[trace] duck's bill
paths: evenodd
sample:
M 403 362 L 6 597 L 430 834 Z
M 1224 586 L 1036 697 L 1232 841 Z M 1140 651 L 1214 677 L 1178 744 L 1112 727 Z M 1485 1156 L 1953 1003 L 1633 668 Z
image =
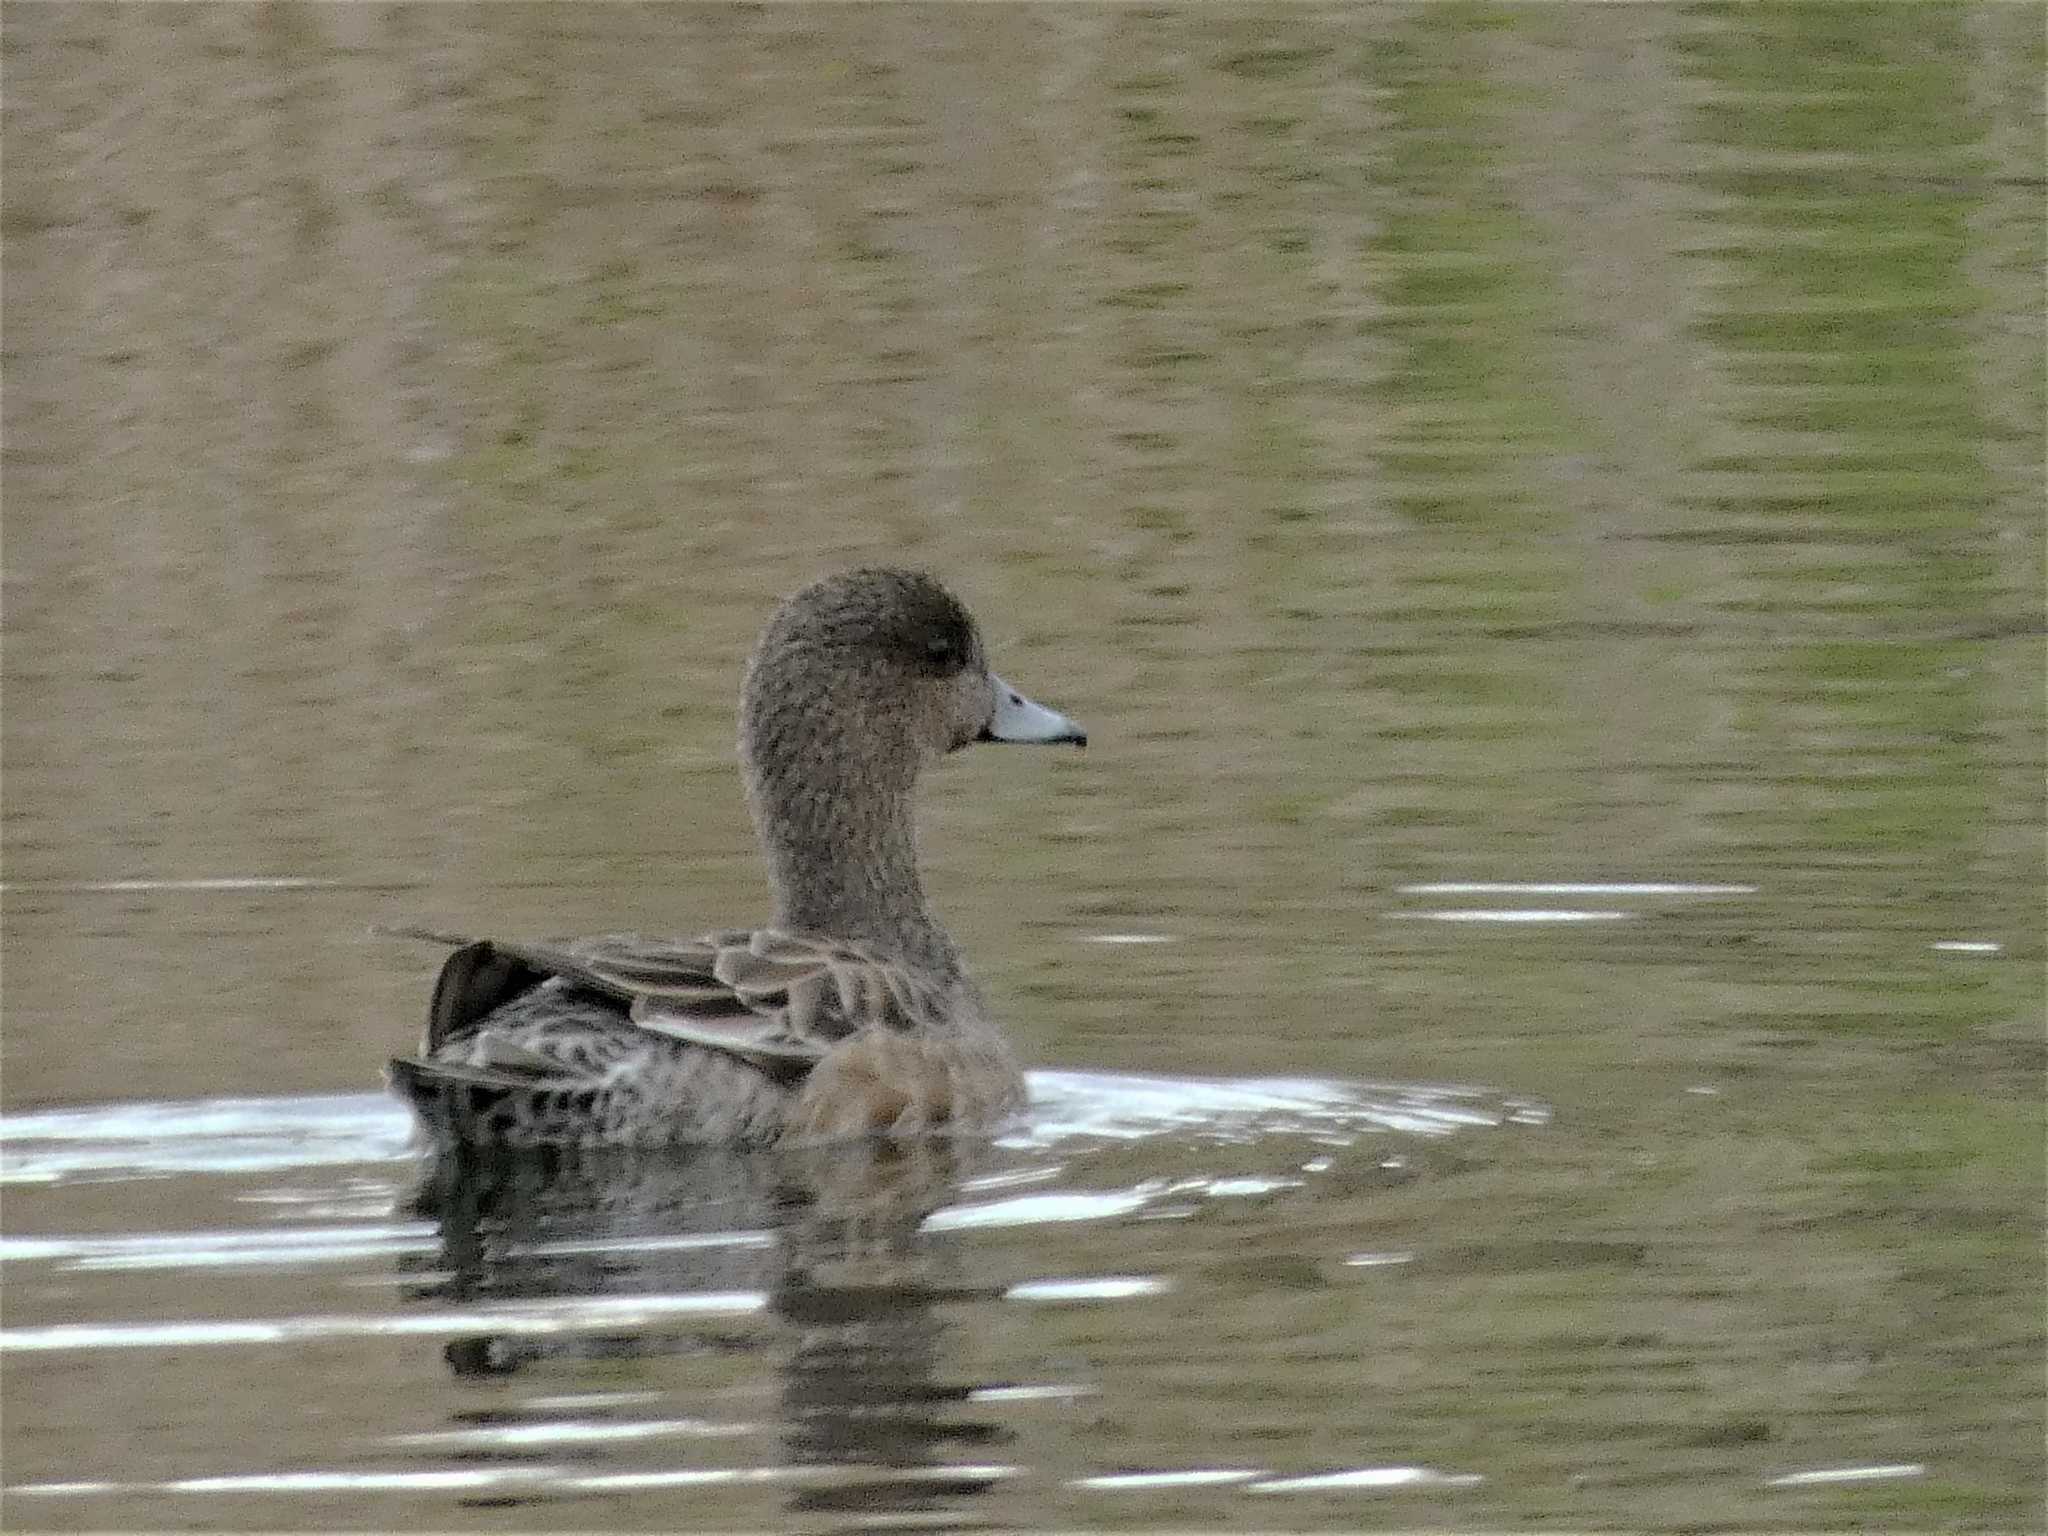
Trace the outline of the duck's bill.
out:
M 1086 747 L 1087 733 L 1067 716 L 1034 702 L 998 677 L 991 675 L 996 697 L 995 711 L 978 739 L 985 741 L 1016 743 L 1068 743 Z

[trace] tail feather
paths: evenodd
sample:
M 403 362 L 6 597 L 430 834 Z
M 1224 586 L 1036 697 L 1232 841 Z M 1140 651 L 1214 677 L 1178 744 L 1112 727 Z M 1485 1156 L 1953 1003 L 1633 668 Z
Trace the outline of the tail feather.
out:
M 466 1063 L 413 1057 L 394 1057 L 388 1061 L 388 1073 L 391 1083 L 416 1101 L 445 1097 L 451 1090 L 464 1089 L 494 1090 L 499 1093 L 533 1089 L 539 1086 L 531 1075 L 521 1075 Z
M 370 933 L 378 937 L 415 940 L 458 948 L 471 942 L 470 937 L 451 934 L 414 925 L 389 925 L 375 924 L 370 927 Z
M 486 941 L 463 941 L 444 963 L 433 992 L 424 1049 L 430 1056 L 450 1039 L 460 1036 L 489 1016 L 496 1008 L 548 980 L 548 973 Z

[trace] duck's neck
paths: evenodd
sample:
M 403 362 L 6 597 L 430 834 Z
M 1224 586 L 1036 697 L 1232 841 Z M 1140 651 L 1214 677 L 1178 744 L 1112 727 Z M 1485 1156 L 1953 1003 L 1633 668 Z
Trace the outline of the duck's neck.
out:
M 933 974 L 958 976 L 959 954 L 927 904 L 919 875 L 910 785 L 882 790 L 867 776 L 821 751 L 790 771 L 751 775 L 750 807 L 769 869 L 779 928 L 869 942 Z

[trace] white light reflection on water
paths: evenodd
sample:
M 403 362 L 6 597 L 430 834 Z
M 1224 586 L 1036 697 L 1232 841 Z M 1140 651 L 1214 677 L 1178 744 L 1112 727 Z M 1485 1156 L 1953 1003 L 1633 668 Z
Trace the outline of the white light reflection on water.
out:
M 414 882 L 348 886 L 340 880 L 303 877 L 225 876 L 186 878 L 137 878 L 102 880 L 35 882 L 0 882 L 0 891 L 28 894 L 43 893 L 115 893 L 281 891 L 314 889 L 399 890 L 414 888 Z
M 759 1230 L 734 1230 L 726 1232 L 650 1235 L 619 1239 L 591 1240 L 558 1240 L 528 1245 L 510 1244 L 505 1251 L 511 1257 L 544 1257 L 593 1256 L 730 1249 L 766 1250 L 776 1246 L 774 1234 Z
M 1477 1486 L 1485 1480 L 1480 1474 L 1442 1472 L 1426 1467 L 1399 1466 L 1356 1469 L 1342 1472 L 1269 1480 L 1251 1484 L 1249 1491 L 1256 1493 L 1284 1493 L 1355 1489 L 1383 1489 L 1425 1487 L 1444 1488 Z
M 1189 1182 L 1189 1188 L 1213 1198 L 1252 1198 L 1302 1187 L 1306 1181 L 1290 1177 L 1261 1177 L 1242 1176 Z
M 589 1420 L 559 1420 L 503 1425 L 488 1425 L 456 1430 L 409 1433 L 382 1437 L 382 1443 L 411 1448 L 500 1449 L 561 1444 L 593 1444 L 667 1438 L 720 1438 L 744 1436 L 761 1431 L 762 1425 L 745 1422 L 719 1422 L 686 1418 L 608 1422 Z
M 106 1237 L 72 1236 L 0 1237 L 0 1262 L 66 1260 L 60 1268 L 77 1271 L 104 1271 L 242 1267 L 256 1269 L 353 1262 L 397 1255 L 433 1253 L 439 1246 L 435 1228 L 426 1222 L 328 1228 L 291 1228 L 251 1232 L 137 1233 Z M 774 1247 L 776 1239 L 766 1231 L 736 1230 L 728 1232 L 655 1235 L 603 1240 L 565 1240 L 507 1247 L 514 1257 L 594 1256 L 734 1249 L 762 1250 Z
M 1756 894 L 1759 887 L 1747 884 L 1704 884 L 1681 882 L 1510 882 L 1453 881 L 1404 884 L 1397 889 L 1405 894 L 1451 895 L 1495 894 L 1510 895 L 1726 896 Z
M 290 1473 L 226 1475 L 182 1479 L 160 1484 L 123 1485 L 127 1491 L 157 1491 L 206 1494 L 243 1492 L 266 1493 L 464 1489 L 553 1482 L 560 1475 L 557 1468 L 537 1467 L 416 1471 L 310 1471 Z
M 994 1201 L 948 1206 L 932 1213 L 922 1224 L 926 1231 L 943 1231 L 1089 1221 L 1107 1219 L 1140 1211 L 1160 1194 L 1162 1188 L 1147 1184 L 1122 1192 L 1079 1191 L 1037 1194 Z
M 461 1335 L 481 1332 L 502 1336 L 539 1336 L 650 1327 L 670 1319 L 707 1316 L 736 1317 L 763 1312 L 769 1299 L 756 1292 L 708 1292 L 695 1294 L 567 1297 L 483 1305 L 471 1308 L 392 1315 L 322 1314 L 260 1319 L 197 1320 L 155 1323 L 83 1323 L 0 1330 L 0 1353 L 239 1344 L 288 1344 L 322 1339 Z
M 972 1389 L 967 1394 L 967 1401 L 974 1402 L 1043 1401 L 1068 1401 L 1079 1398 L 1097 1395 L 1099 1389 L 1092 1386 L 1073 1384 L 1045 1384 L 1041 1385 L 1015 1385 Z
M 1463 923 L 1533 924 L 1606 922 L 1628 920 L 1636 914 L 1620 910 L 1552 909 L 1444 909 L 1435 911 L 1393 912 L 1385 914 L 1389 919 Z
M 1225 1485 L 1250 1482 L 1266 1475 L 1264 1469 L 1189 1469 L 1178 1471 L 1163 1471 L 1108 1474 L 1073 1480 L 1069 1486 L 1100 1490 L 1126 1490 Z
M 1359 1252 L 1348 1256 L 1343 1261 L 1347 1267 L 1371 1268 L 1395 1266 L 1414 1262 L 1417 1256 L 1413 1251 Z
M 361 1094 L 107 1104 L 0 1116 L 0 1183 L 30 1183 L 182 1172 L 261 1172 L 296 1168 L 410 1161 L 416 1154 L 411 1113 L 387 1094 Z M 1206 1079 L 1103 1072 L 1038 1071 L 1027 1075 L 1032 1100 L 1027 1124 L 999 1141 L 1005 1147 L 1039 1149 L 1084 1139 L 1128 1141 L 1163 1135 L 1194 1135 L 1241 1141 L 1277 1134 L 1349 1135 L 1378 1130 L 1433 1136 L 1500 1124 L 1509 1111 L 1499 1095 L 1472 1086 L 1392 1084 L 1301 1078 Z
M 1927 1470 L 1922 1463 L 1853 1466 L 1813 1470 L 1783 1475 L 1766 1480 L 1765 1487 L 1795 1487 L 1923 1477 Z
M 247 1172 L 410 1159 L 415 1154 L 410 1112 L 382 1093 L 121 1103 L 0 1116 L 0 1183 L 46 1183 L 72 1177 L 104 1177 L 177 1172 Z
M 991 1201 L 958 1204 L 935 1211 L 923 1223 L 925 1230 L 936 1231 L 990 1228 L 1103 1220 L 1134 1214 L 1165 1201 L 1191 1196 L 1218 1199 L 1250 1198 L 1301 1187 L 1308 1181 L 1291 1177 L 1245 1177 L 1146 1180 L 1127 1190 L 1046 1192 Z
M 1065 1166 L 1058 1162 L 1046 1162 L 984 1174 L 972 1175 L 962 1180 L 959 1186 L 962 1193 L 981 1194 L 997 1190 L 1015 1188 L 1052 1182 L 1064 1174 Z
M 1501 1097 L 1485 1089 L 1453 1085 L 1376 1083 L 1306 1078 L 1209 1079 L 1098 1072 L 1037 1072 L 1029 1075 L 1032 1102 L 1028 1126 L 999 1139 L 999 1145 L 1016 1148 L 1047 1148 L 1078 1139 L 1136 1140 L 1159 1135 L 1194 1136 L 1243 1141 L 1271 1135 L 1300 1134 L 1344 1137 L 1377 1130 L 1432 1137 L 1501 1123 L 1505 1111 Z
M 62 1259 L 66 1270 L 95 1271 L 239 1267 L 263 1268 L 318 1263 L 345 1263 L 394 1255 L 432 1252 L 437 1246 L 433 1227 L 425 1222 L 363 1226 L 289 1228 L 273 1231 L 239 1232 L 142 1233 L 103 1237 L 0 1237 L 0 1262 Z
M 808 1465 L 744 1468 L 605 1473 L 555 1478 L 552 1488 L 594 1492 L 726 1484 L 801 1484 L 848 1488 L 853 1487 L 988 1484 L 1018 1476 L 1022 1468 L 1001 1464 L 940 1464 L 907 1467 Z
M 1725 897 L 1757 894 L 1758 887 L 1747 884 L 1712 884 L 1677 881 L 1436 881 L 1404 884 L 1397 889 L 1404 895 L 1623 897 L 1640 898 L 1673 897 Z M 1632 911 L 1612 908 L 1456 908 L 1419 911 L 1395 911 L 1384 914 L 1390 919 L 1468 924 L 1575 924 L 1626 921 L 1638 915 Z
M 58 1482 L 9 1486 L 8 1495 L 51 1497 L 121 1494 L 267 1494 L 543 1488 L 550 1492 L 611 1492 L 631 1489 L 752 1484 L 822 1484 L 834 1486 L 987 1484 L 1018 1475 L 1018 1467 L 995 1464 L 943 1464 L 900 1468 L 814 1465 L 695 1469 L 663 1469 L 575 1475 L 555 1466 L 510 1466 L 440 1470 L 323 1470 L 208 1476 L 160 1482 Z
M 1118 1300 L 1163 1294 L 1171 1289 L 1171 1282 L 1165 1278 L 1149 1276 L 1104 1276 L 1084 1278 L 1054 1278 L 1016 1283 L 1006 1288 L 1003 1294 L 1005 1300 L 1056 1303 Z

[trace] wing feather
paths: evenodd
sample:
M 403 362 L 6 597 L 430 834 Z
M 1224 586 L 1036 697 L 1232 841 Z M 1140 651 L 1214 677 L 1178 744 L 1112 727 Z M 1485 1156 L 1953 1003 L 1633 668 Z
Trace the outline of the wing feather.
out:
M 560 942 L 474 940 L 417 928 L 397 933 L 455 946 L 438 983 L 424 1060 L 407 1062 L 407 1070 L 458 1074 L 472 1086 L 503 1088 L 583 1084 L 605 1075 L 613 1050 L 628 1049 L 633 1031 L 726 1052 L 778 1077 L 803 1076 L 838 1043 L 868 1030 L 900 1032 L 933 1023 L 943 1010 L 937 990 L 891 958 L 858 944 L 770 929 L 716 931 L 688 941 L 623 934 Z M 495 1010 L 548 984 L 564 985 L 610 1005 L 624 1036 L 599 1049 L 584 1029 L 552 1033 L 541 1024 L 501 1030 L 488 1021 Z

